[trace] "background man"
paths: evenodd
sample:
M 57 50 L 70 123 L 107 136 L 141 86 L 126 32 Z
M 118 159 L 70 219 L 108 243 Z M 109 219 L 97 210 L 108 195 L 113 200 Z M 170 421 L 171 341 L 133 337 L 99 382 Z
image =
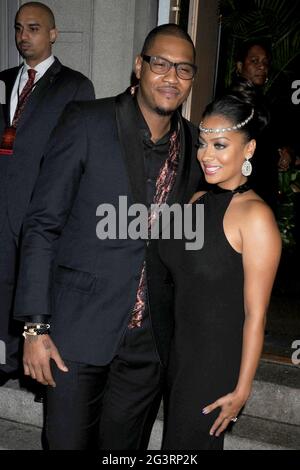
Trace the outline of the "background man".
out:
M 0 213 L 0 339 L 6 343 L 6 364 L 0 364 L 0 384 L 2 385 L 11 377 L 15 376 L 19 365 L 18 356 L 20 337 L 11 321 L 11 315 L 15 286 L 20 230 L 38 173 L 47 140 L 66 104 L 72 100 L 91 100 L 95 97 L 92 83 L 80 73 L 64 66 L 52 54 L 52 45 L 56 40 L 58 35 L 52 11 L 44 4 L 37 2 L 29 2 L 20 7 L 15 19 L 15 37 L 17 47 L 25 62 L 20 66 L 0 72 L 0 79 L 6 83 L 6 125 L 5 138 L 2 139 L 0 161 L 1 186 Z M 31 320 L 39 321 L 39 317 Z

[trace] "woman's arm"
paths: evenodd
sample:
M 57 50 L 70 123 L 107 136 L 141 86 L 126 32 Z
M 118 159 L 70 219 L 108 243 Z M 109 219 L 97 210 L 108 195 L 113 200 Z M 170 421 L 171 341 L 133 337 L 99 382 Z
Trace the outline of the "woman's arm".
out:
M 244 293 L 245 321 L 244 325 L 242 358 L 239 378 L 236 391 L 247 399 L 251 391 L 252 384 L 259 361 L 263 345 L 266 316 L 273 285 L 279 262 L 281 253 L 281 240 L 279 231 L 272 212 L 267 205 L 259 201 L 255 201 L 249 209 L 241 228 L 243 265 L 244 269 Z
M 202 413 L 206 414 L 221 406 L 221 412 L 211 429 L 209 434 L 218 436 L 238 414 L 250 395 L 252 384 L 259 361 L 263 345 L 266 315 L 273 284 L 281 255 L 281 238 L 275 220 L 271 211 L 265 203 L 260 201 L 248 201 L 244 211 L 245 216 L 241 222 L 240 229 L 242 244 L 242 255 L 244 271 L 244 298 L 245 318 L 243 334 L 243 343 L 241 364 L 238 382 L 234 391 L 204 409 Z

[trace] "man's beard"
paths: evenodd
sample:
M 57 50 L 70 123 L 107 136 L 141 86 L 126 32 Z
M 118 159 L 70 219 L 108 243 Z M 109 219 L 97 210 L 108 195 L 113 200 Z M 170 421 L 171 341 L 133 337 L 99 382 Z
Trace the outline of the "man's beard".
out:
M 174 112 L 174 110 L 166 110 L 162 108 L 156 107 L 155 110 L 156 113 L 161 116 L 169 116 L 173 114 Z
M 21 48 L 17 48 L 22 58 L 27 59 L 25 58 L 30 58 L 30 57 L 32 54 L 32 52 L 28 51 L 25 50 L 24 52 Z

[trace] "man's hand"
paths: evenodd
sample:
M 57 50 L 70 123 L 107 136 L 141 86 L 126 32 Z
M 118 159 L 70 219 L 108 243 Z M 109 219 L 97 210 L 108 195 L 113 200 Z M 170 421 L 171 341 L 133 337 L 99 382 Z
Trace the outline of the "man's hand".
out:
M 287 147 L 283 147 L 278 149 L 278 152 L 280 156 L 278 163 L 278 166 L 279 170 L 284 171 L 285 171 L 289 170 L 292 160 L 291 150 Z
M 46 335 L 40 335 L 27 337 L 24 343 L 24 352 L 23 356 L 24 374 L 31 377 L 44 385 L 49 385 L 55 387 L 56 385 L 53 379 L 50 366 L 50 359 L 53 359 L 60 370 L 64 372 L 69 372 L 63 361 L 57 349 L 49 335 L 45 334 Z

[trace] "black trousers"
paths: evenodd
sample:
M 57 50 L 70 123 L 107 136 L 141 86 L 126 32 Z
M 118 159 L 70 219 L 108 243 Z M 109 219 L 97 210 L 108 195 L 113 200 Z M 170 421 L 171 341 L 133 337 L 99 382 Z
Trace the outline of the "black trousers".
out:
M 0 370 L 10 374 L 16 372 L 20 365 L 20 348 L 22 327 L 21 323 L 12 320 L 13 302 L 16 284 L 17 268 L 18 259 L 17 238 L 12 232 L 9 225 L 8 216 L 0 233 L 0 339 L 1 343 L 0 366 Z
M 161 399 L 163 382 L 163 371 L 156 353 L 148 318 L 140 329 L 126 330 L 117 354 L 111 363 L 106 366 L 95 366 L 65 361 L 70 372 L 65 373 L 58 370 L 56 366 L 52 368 L 57 388 L 47 387 L 46 429 L 46 436 L 50 450 L 83 450 L 90 449 L 97 450 L 101 449 L 110 450 L 129 450 L 146 449 Z

